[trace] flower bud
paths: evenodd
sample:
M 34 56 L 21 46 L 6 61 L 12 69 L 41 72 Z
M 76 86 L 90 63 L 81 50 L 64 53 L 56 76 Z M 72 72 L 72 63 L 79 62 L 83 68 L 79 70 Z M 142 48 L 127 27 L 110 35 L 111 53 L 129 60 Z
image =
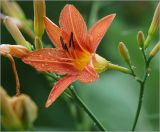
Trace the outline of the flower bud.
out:
M 146 39 L 144 44 L 144 48 L 147 48 L 149 44 L 158 30 L 158 29 L 160 25 L 160 3 L 159 3 L 156 9 L 151 23 L 150 27 L 148 31 L 148 34 L 147 39 Z
M 25 15 L 23 11 L 20 7 L 15 1 L 3 0 L 1 1 L 2 7 L 2 9 L 4 13 L 10 16 L 21 19 L 21 20 L 25 18 Z
M 160 48 L 160 40 L 151 51 L 149 55 L 151 57 L 153 57 L 159 52 Z
M 4 44 L 0 45 L 0 52 L 10 54 L 12 56 L 19 58 L 21 58 L 28 54 L 30 51 L 25 47 L 21 45 L 15 45 Z
M 2 113 L 1 119 L 1 123 L 2 127 L 6 130 L 11 130 L 9 131 L 16 130 L 24 130 L 22 125 L 19 119 L 15 113 L 11 104 L 11 99 L 7 94 L 5 90 L 1 87 L 0 88 L 1 105 L 1 115 Z
M 14 13 L 10 5 L 10 4 L 9 0 L 2 0 L 1 2 L 1 6 L 4 13 L 10 16 L 16 17 L 14 15 Z
M 128 65 L 130 65 L 131 61 L 130 63 L 130 56 L 127 48 L 123 42 L 120 42 L 118 46 L 119 51 L 123 59 L 125 60 Z
M 144 42 L 145 38 L 144 40 L 144 35 L 142 31 L 139 31 L 137 35 L 137 39 L 138 41 L 139 47 L 143 48 L 144 46 Z
M 11 34 L 14 39 L 18 45 L 22 45 L 26 47 L 31 50 L 31 45 L 27 42 L 23 36 L 15 23 L 14 23 L 12 18 L 7 16 L 6 18 L 5 16 L 4 23 L 5 25 L 8 30 Z
M 30 97 L 24 94 L 19 95 L 21 96 L 16 96 L 12 98 L 12 106 L 16 114 L 21 121 L 25 129 L 31 128 L 33 123 L 37 117 L 37 107 L 35 103 L 30 99 Z
M 43 35 L 44 31 L 44 26 L 43 15 L 44 17 L 46 13 L 45 0 L 34 0 L 34 31 L 36 36 L 41 37 Z
M 13 1 L 10 2 L 12 10 L 13 11 L 15 16 L 13 17 L 16 17 L 20 19 L 20 20 L 24 20 L 25 19 L 25 15 L 23 11 L 20 6 L 19 6 L 17 2 Z
M 96 53 L 93 57 L 93 63 L 95 70 L 99 73 L 103 72 L 103 71 L 107 70 L 108 62 L 107 60 L 97 54 Z

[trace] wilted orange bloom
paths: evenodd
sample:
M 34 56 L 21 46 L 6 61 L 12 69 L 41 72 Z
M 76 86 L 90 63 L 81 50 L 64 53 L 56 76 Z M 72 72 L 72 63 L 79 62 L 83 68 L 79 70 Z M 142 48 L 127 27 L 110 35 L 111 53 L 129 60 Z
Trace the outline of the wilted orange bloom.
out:
M 4 54 L 8 54 L 15 57 L 20 58 L 24 57 L 26 55 L 30 52 L 27 48 L 21 45 L 13 45 L 7 44 L 4 44 L 0 45 L 0 53 Z
M 54 72 L 58 74 L 64 75 L 64 77 L 59 80 L 51 91 L 46 103 L 46 107 L 50 106 L 70 84 L 76 80 L 87 83 L 92 82 L 98 79 L 98 74 L 94 67 L 93 62 L 96 56 L 96 50 L 98 46 L 106 31 L 112 22 L 116 14 L 112 14 L 103 18 L 93 25 L 89 31 L 88 31 L 85 23 L 82 17 L 76 8 L 72 5 L 66 5 L 61 12 L 59 20 L 59 27 L 46 17 L 44 17 L 44 21 L 47 33 L 56 48 L 46 48 L 31 52 L 21 60 L 25 61 L 24 62 L 31 65 L 40 71 L 47 71 Z

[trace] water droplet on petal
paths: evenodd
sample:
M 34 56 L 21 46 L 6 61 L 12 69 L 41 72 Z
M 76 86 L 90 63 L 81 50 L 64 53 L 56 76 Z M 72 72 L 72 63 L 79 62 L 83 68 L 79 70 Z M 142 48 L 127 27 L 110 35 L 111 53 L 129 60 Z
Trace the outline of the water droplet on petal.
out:
M 40 65 L 43 67 L 46 65 L 42 64 Z

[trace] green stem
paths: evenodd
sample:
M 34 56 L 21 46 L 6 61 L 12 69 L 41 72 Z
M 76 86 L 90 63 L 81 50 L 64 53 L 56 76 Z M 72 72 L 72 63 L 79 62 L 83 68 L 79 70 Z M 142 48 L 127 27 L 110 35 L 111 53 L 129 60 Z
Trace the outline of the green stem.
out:
M 136 75 L 134 71 L 132 66 L 131 65 L 130 63 L 129 66 L 129 67 L 131 71 L 131 75 L 135 77 L 136 77 Z
M 149 64 L 152 58 L 150 58 L 147 60 L 144 50 L 142 48 L 142 53 L 144 58 L 145 64 L 145 73 L 142 81 L 139 81 L 140 87 L 140 91 L 138 105 L 135 118 L 134 121 L 132 129 L 132 131 L 136 131 L 135 130 L 137 123 L 140 113 L 142 105 L 144 93 L 145 83 L 147 78 L 149 74 L 148 67 L 149 69 Z
M 108 70 L 109 69 L 110 69 L 118 71 L 125 73 L 130 74 L 130 70 L 124 67 L 110 63 L 107 65 Z
M 144 58 L 145 64 L 147 64 L 147 60 L 146 55 L 144 49 L 142 49 L 142 53 Z
M 69 87 L 70 90 L 73 95 L 78 103 L 84 110 L 89 116 L 96 124 L 98 128 L 102 131 L 106 131 L 104 127 L 96 117 L 89 109 L 86 105 L 81 99 L 76 92 L 73 87 Z
M 141 83 L 140 84 L 140 91 L 139 98 L 138 105 L 135 118 L 134 121 L 132 129 L 132 131 L 134 131 L 139 117 L 142 104 L 143 95 L 144 91 L 144 82 L 143 82 Z
M 100 3 L 96 1 L 93 1 L 92 4 L 91 11 L 90 12 L 88 25 L 90 28 L 93 24 L 93 23 L 97 21 L 97 18 L 98 14 L 97 16 L 100 5 Z
M 98 128 L 102 131 L 106 131 L 102 124 L 100 122 L 96 117 L 89 109 L 84 102 L 83 102 L 74 89 L 72 85 L 69 87 L 69 89 L 76 100 L 77 102 L 80 106 L 80 108 L 81 106 L 84 110 L 89 116 L 96 124 Z M 56 74 L 51 73 L 47 72 L 44 72 L 45 74 L 51 77 L 57 81 L 58 81 L 58 76 L 57 78 Z

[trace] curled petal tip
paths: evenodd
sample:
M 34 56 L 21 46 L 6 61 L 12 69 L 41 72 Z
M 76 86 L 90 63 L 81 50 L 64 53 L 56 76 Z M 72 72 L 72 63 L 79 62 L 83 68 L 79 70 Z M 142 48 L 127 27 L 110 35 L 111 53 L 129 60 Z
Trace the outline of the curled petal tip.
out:
M 50 99 L 48 99 L 45 105 L 46 109 L 47 108 L 52 104 L 52 100 Z
M 114 13 L 110 15 L 112 18 L 113 20 L 115 18 L 116 14 L 117 13 Z

